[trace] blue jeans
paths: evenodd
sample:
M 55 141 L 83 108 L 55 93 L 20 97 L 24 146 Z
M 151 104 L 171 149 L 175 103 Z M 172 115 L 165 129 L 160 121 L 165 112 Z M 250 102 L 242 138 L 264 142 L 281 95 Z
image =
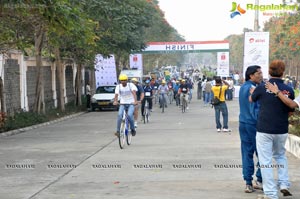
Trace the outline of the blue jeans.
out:
M 227 106 L 225 102 L 221 102 L 220 104 L 214 106 L 215 112 L 215 117 L 216 127 L 217 129 L 221 129 L 222 127 L 220 120 L 220 113 L 222 113 L 223 121 L 223 128 L 228 129 L 228 111 Z
M 119 109 L 117 121 L 117 132 L 120 132 L 120 129 L 123 116 L 123 111 L 124 113 L 125 108 L 128 108 L 128 112 L 127 112 L 131 130 L 132 130 L 136 129 L 134 127 L 134 119 L 133 115 L 134 111 L 135 108 L 133 104 L 128 104 L 124 105 L 122 103 L 119 107 Z
M 278 194 L 277 185 L 282 189 L 289 189 L 290 185 L 288 174 L 288 166 L 287 159 L 285 154 L 286 152 L 285 145 L 288 135 L 287 133 L 283 134 L 270 134 L 259 132 L 257 132 L 256 141 L 257 145 L 257 149 L 260 163 L 263 182 L 263 186 L 264 194 L 272 199 L 278 199 Z M 273 174 L 273 167 L 277 168 L 278 176 L 278 184 L 276 184 Z M 272 161 L 272 156 L 275 160 L 277 165 L 274 165 Z
M 210 103 L 212 98 L 212 93 L 210 92 L 205 92 L 205 102 L 204 100 L 205 105 Z
M 240 122 L 239 125 L 239 131 L 241 143 L 241 149 L 242 161 L 243 169 L 242 167 L 243 178 L 246 182 L 247 185 L 252 185 L 253 176 L 255 171 L 255 167 L 253 157 L 255 153 L 258 158 L 258 156 L 256 148 L 256 124 L 251 124 Z M 258 167 L 258 168 L 256 172 L 257 181 L 262 182 L 262 178 L 260 168 Z M 257 166 L 260 166 L 258 162 Z

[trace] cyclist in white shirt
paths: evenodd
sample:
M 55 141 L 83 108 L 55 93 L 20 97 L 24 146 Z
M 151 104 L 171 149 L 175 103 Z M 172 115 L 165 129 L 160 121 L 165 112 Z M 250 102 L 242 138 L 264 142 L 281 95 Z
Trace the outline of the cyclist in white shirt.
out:
M 134 106 L 137 104 L 137 100 L 136 95 L 137 88 L 133 83 L 129 83 L 127 75 L 123 74 L 120 74 L 119 79 L 120 83 L 122 84 L 117 85 L 115 91 L 114 105 L 118 105 L 118 99 L 120 96 L 120 103 L 117 121 L 117 130 L 115 134 L 117 136 L 121 135 L 120 134 L 120 128 L 122 120 L 123 114 L 125 108 L 128 108 L 128 112 L 127 112 L 131 130 L 132 136 L 135 136 L 136 132 L 134 124 L 134 117 L 133 115 L 135 108 Z
M 162 80 L 161 84 L 158 88 L 159 97 L 159 101 L 162 102 L 164 96 L 165 103 L 165 107 L 167 107 L 167 96 L 169 89 L 170 88 L 166 85 L 166 81 L 164 80 Z M 161 106 L 160 104 L 160 108 L 162 108 Z

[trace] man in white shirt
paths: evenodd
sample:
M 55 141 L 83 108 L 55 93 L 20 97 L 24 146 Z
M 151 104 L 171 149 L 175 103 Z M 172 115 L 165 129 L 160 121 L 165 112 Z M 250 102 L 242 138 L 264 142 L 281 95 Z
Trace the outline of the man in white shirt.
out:
M 120 135 L 120 129 L 124 110 L 126 109 L 129 111 L 127 112 L 131 130 L 132 136 L 135 136 L 136 132 L 134 124 L 134 117 L 133 115 L 135 108 L 134 106 L 137 104 L 137 100 L 136 95 L 137 88 L 133 83 L 129 83 L 127 75 L 123 74 L 122 73 L 119 77 L 119 82 L 120 80 L 121 84 L 117 85 L 115 91 L 114 105 L 118 105 L 118 99 L 120 96 L 120 103 L 117 121 L 117 129 L 115 135 L 118 136 Z

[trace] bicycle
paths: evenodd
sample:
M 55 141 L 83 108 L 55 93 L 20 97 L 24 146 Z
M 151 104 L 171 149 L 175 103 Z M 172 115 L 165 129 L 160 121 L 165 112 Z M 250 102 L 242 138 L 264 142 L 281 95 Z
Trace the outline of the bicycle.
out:
M 121 149 L 123 149 L 125 145 L 125 139 L 127 143 L 127 145 L 130 145 L 132 140 L 132 135 L 129 131 L 130 128 L 128 127 L 130 126 L 129 122 L 128 113 L 127 115 L 128 109 L 129 106 L 127 106 L 125 104 L 125 110 L 124 108 L 123 116 L 120 129 L 120 135 L 118 136 L 119 140 L 119 145 Z
M 187 105 L 186 94 L 182 93 L 182 103 L 181 101 L 182 109 L 182 113 L 186 112 Z
M 147 124 L 149 122 L 150 114 L 149 103 L 147 99 L 145 101 L 144 111 L 143 115 L 144 125 L 147 121 Z
M 166 104 L 165 93 L 161 93 L 160 96 L 161 94 L 160 104 L 161 110 L 162 108 L 162 113 L 164 113 L 164 110 L 167 103 Z

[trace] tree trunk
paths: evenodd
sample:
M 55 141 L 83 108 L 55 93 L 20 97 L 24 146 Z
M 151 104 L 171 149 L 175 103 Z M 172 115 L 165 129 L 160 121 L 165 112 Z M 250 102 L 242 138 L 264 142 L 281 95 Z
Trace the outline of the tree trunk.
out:
M 35 36 L 35 53 L 36 61 L 37 77 L 35 93 L 36 95 L 35 94 L 34 112 L 36 112 L 40 114 L 42 109 L 43 114 L 45 114 L 44 92 L 43 70 L 42 61 L 42 48 L 43 44 L 44 34 L 42 26 L 38 26 L 36 27 Z
M 59 91 L 59 95 L 58 104 L 60 111 L 64 112 L 65 111 L 65 107 L 64 90 L 64 72 L 63 74 L 64 67 L 63 67 L 60 55 L 59 47 L 55 47 L 54 51 L 55 57 L 55 61 L 58 75 Z
M 82 64 L 79 63 L 77 66 L 76 82 L 75 83 L 75 102 L 76 106 L 81 106 L 82 104 L 81 95 L 82 97 L 82 70 L 81 72 L 82 68 Z

